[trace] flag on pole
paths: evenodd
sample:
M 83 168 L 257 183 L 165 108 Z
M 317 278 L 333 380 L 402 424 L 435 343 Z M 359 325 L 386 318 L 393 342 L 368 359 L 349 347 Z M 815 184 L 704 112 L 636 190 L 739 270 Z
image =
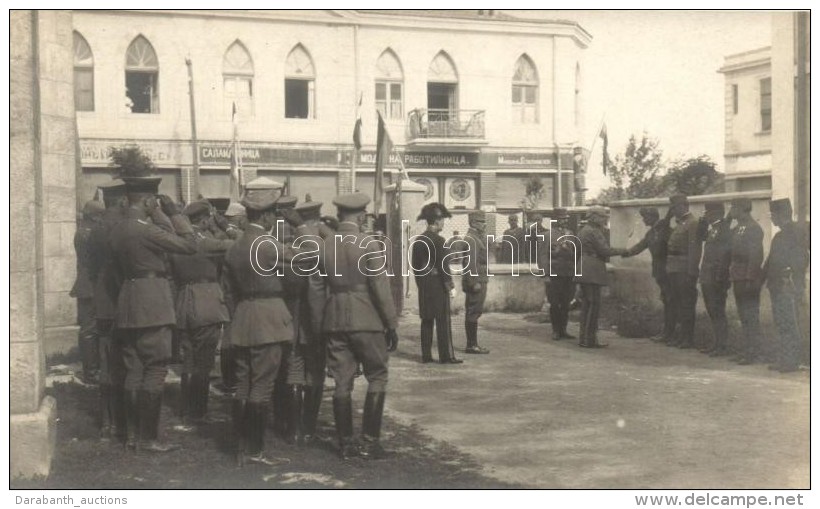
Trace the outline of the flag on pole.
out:
M 233 142 L 231 153 L 230 184 L 230 195 L 231 201 L 238 202 L 240 198 L 242 185 L 241 178 L 241 154 L 238 137 L 238 119 L 236 103 L 232 103 Z
M 356 121 L 354 127 L 353 138 L 353 142 L 356 150 L 360 150 L 362 146 L 361 137 L 361 131 L 362 123 L 360 111 L 362 103 L 363 94 L 360 94 L 360 98 L 357 105 L 356 112 Z
M 603 149 L 602 162 L 603 174 L 606 175 L 609 161 L 608 152 L 608 137 L 607 128 L 605 123 L 603 123 L 600 131 L 599 136 L 603 141 Z
M 393 149 L 393 144 L 386 127 L 380 112 L 377 112 L 378 116 L 377 147 L 374 186 L 374 213 L 378 216 L 381 208 L 383 192 L 383 176 L 385 166 Z

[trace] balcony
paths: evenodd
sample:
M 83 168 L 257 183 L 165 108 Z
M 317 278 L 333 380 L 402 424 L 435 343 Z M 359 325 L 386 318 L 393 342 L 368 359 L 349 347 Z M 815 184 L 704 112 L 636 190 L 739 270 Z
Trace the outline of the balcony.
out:
M 487 143 L 485 137 L 485 110 L 418 109 L 414 109 L 408 114 L 407 127 L 407 140 L 409 145 L 482 145 Z

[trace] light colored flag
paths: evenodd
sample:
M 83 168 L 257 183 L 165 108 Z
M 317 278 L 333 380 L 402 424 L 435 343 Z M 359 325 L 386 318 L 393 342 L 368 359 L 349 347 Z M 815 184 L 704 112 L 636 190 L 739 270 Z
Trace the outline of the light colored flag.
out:
M 235 101 L 232 105 L 233 140 L 231 154 L 230 183 L 230 197 L 232 202 L 238 202 L 240 198 L 242 185 L 241 178 L 241 151 L 238 136 L 238 117 L 236 104 Z

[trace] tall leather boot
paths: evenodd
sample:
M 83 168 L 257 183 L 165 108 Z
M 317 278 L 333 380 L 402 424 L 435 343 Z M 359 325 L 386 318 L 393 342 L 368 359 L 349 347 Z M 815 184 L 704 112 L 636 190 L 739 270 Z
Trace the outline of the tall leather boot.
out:
M 289 406 L 289 416 L 288 433 L 287 442 L 293 444 L 300 446 L 304 445 L 303 426 L 302 416 L 303 414 L 304 394 L 303 385 L 299 384 L 294 384 L 289 386 L 290 401 Z
M 125 392 L 123 386 L 116 384 L 110 385 L 111 395 L 112 429 L 112 436 L 123 443 L 126 439 L 126 428 L 125 405 Z
M 352 408 L 352 401 L 350 396 L 341 397 L 333 396 L 333 408 L 335 425 L 339 441 L 339 455 L 342 460 L 357 456 L 358 454 L 353 435 Z
M 380 432 L 382 421 L 385 397 L 385 392 L 368 392 L 366 396 L 363 418 L 362 433 L 362 443 L 358 453 L 363 457 L 370 459 L 382 459 L 386 454 L 380 443 Z
M 257 403 L 249 402 L 247 405 L 247 435 L 246 452 L 244 459 L 246 462 L 270 466 L 275 466 L 289 463 L 288 458 L 274 458 L 268 457 L 265 453 L 265 434 L 268 417 L 270 410 L 267 402 L 263 403 Z
M 421 343 L 422 363 L 428 363 L 433 361 L 432 356 L 433 328 L 434 321 L 432 320 L 421 320 Z
M 124 395 L 123 404 L 123 413 L 125 425 L 125 446 L 127 450 L 136 451 L 138 446 L 140 431 L 140 415 L 139 394 L 137 390 L 125 390 L 123 394 Z
M 173 451 L 179 449 L 179 445 L 169 443 L 165 443 L 159 440 L 159 429 L 162 401 L 162 394 L 145 391 L 140 391 L 139 395 L 140 399 L 140 426 L 141 430 L 140 437 L 140 449 L 151 452 L 162 453 Z
M 191 383 L 190 376 L 187 372 L 180 375 L 180 395 L 178 405 L 179 416 L 183 423 L 186 423 L 189 417 L 189 413 L 191 409 L 191 401 L 192 397 L 191 392 Z
M 323 390 L 323 384 L 316 386 L 308 386 L 304 387 L 303 415 L 302 425 L 303 423 L 303 440 L 306 445 L 311 445 L 319 442 L 316 431 L 318 416 L 322 400 Z
M 99 412 L 100 440 L 110 440 L 112 435 L 113 417 L 112 392 L 110 384 L 100 384 L 99 389 L 100 389 L 99 394 L 100 398 L 99 405 Z
M 478 346 L 477 333 L 478 326 L 477 322 L 465 322 L 465 328 L 467 339 L 467 348 L 465 349 L 465 353 L 478 354 L 485 354 L 490 353 L 488 349 Z
M 244 466 L 245 457 L 247 445 L 247 433 L 248 429 L 247 420 L 247 400 L 243 399 L 234 399 L 232 402 L 231 415 L 232 417 L 233 431 L 236 447 L 236 462 L 238 467 Z
M 275 435 L 286 440 L 288 433 L 288 419 L 290 414 L 289 409 L 290 397 L 287 384 L 283 381 L 277 380 L 274 385 L 273 398 L 273 428 Z
M 191 414 L 191 420 L 196 424 L 209 424 L 210 422 L 207 417 L 207 412 L 210 382 L 207 374 L 193 374 L 191 380 L 192 405 Z
M 228 347 L 220 349 L 220 369 L 222 376 L 222 383 L 225 389 L 230 393 L 235 391 L 237 382 L 236 378 L 235 359 L 234 353 L 235 351 L 233 347 Z

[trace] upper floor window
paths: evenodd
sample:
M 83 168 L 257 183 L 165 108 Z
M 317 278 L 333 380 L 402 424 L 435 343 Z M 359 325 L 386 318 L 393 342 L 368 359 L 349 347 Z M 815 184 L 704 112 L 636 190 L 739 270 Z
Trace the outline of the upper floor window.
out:
M 93 55 L 87 42 L 76 30 L 73 34 L 73 54 L 74 76 L 74 93 L 75 109 L 78 111 L 94 111 L 94 66 Z
M 140 35 L 129 46 L 126 53 L 125 75 L 126 83 L 126 106 L 132 113 L 159 113 L 159 99 L 158 88 L 159 66 L 156 54 L 152 46 L 147 39 Z
M 300 118 L 304 119 L 315 118 L 315 72 L 313 62 L 309 54 L 302 45 L 298 44 L 289 54 L 286 60 L 285 71 L 285 118 Z
M 240 41 L 235 41 L 228 49 L 223 58 L 224 105 L 226 113 L 229 118 L 233 115 L 234 105 L 239 118 L 247 118 L 253 116 L 253 89 L 254 67 L 250 54 Z
M 516 123 L 538 123 L 538 77 L 534 64 L 527 55 L 522 55 L 516 63 L 515 70 L 512 81 L 512 105 L 513 121 Z
M 375 99 L 376 108 L 385 119 L 403 119 L 403 71 L 396 55 L 389 48 L 382 53 L 377 62 L 376 66 Z
M 458 74 L 454 63 L 446 52 L 440 51 L 432 61 L 428 69 L 427 88 L 427 103 L 429 120 L 446 122 L 459 109 L 458 102 Z
M 760 104 L 761 126 L 761 131 L 770 131 L 772 126 L 772 101 L 771 78 L 766 78 L 761 80 L 760 81 Z

